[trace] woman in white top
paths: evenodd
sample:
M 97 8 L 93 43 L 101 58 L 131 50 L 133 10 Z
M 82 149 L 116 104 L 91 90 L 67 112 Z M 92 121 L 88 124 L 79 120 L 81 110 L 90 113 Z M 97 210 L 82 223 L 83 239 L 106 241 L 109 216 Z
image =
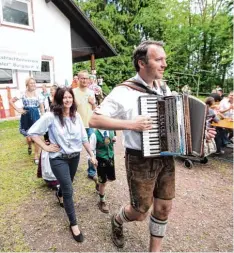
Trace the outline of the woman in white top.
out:
M 29 129 L 28 133 L 32 138 L 41 148 L 49 153 L 51 169 L 56 177 L 60 184 L 60 189 L 57 195 L 56 195 L 59 200 L 61 207 L 62 196 L 64 203 L 64 207 L 70 222 L 70 229 L 74 239 L 78 242 L 82 242 L 84 239 L 82 234 L 78 227 L 76 217 L 73 200 L 73 194 L 72 183 L 77 170 L 81 151 L 83 145 L 90 156 L 91 161 L 94 165 L 98 164 L 89 144 L 87 134 L 80 116 L 77 112 L 77 107 L 74 98 L 73 89 L 65 87 L 66 88 L 58 88 L 55 94 L 52 111 L 46 113 Z M 46 145 L 40 136 L 44 134 L 47 130 L 49 133 L 49 137 L 50 145 Z

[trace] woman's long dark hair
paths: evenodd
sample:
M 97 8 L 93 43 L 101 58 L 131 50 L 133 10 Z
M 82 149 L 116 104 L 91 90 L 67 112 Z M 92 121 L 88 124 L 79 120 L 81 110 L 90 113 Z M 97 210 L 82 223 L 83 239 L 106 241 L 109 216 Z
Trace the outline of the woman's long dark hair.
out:
M 75 101 L 74 94 L 72 88 L 65 87 L 63 88 L 57 88 L 56 92 L 54 96 L 54 100 L 53 104 L 52 111 L 54 114 L 54 115 L 58 116 L 63 127 L 64 123 L 63 116 L 64 109 L 63 100 L 63 98 L 66 91 L 70 93 L 72 95 L 73 99 L 73 101 L 72 106 L 71 106 L 69 115 L 73 123 L 75 123 L 76 118 L 77 106 Z

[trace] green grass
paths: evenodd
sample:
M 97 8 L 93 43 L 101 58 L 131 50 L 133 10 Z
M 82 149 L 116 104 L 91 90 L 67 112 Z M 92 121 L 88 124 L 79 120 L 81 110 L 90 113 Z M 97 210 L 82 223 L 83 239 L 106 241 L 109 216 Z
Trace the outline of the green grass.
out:
M 33 162 L 32 157 L 27 154 L 27 147 L 25 138 L 20 134 L 18 129 L 19 121 L 5 121 L 0 123 L 0 232 L 0 251 L 28 251 L 27 243 L 24 241 L 24 237 L 20 225 L 16 220 L 15 213 L 20 205 L 30 197 L 34 189 L 41 187 L 42 182 L 36 178 L 36 167 Z M 9 230 L 9 226 L 14 234 L 14 241 L 9 238 L 4 238 Z
M 1 191 L 0 200 L 1 205 L 0 210 L 6 205 L 11 204 L 15 204 L 21 201 L 30 194 L 30 189 L 34 188 L 40 185 L 36 179 L 36 167 L 32 161 L 33 155 L 32 157 L 27 154 L 27 147 L 25 139 L 18 131 L 18 121 L 9 121 L 0 123 L 0 137 L 1 135 L 0 143 L 1 147 L 0 156 L 0 193 Z
M 31 250 L 26 238 L 24 230 L 21 212 L 24 203 L 29 203 L 36 196 L 37 199 L 43 199 L 48 189 L 42 179 L 38 179 L 36 175 L 37 167 L 33 162 L 33 153 L 30 157 L 27 152 L 27 146 L 25 138 L 19 132 L 19 121 L 6 121 L 0 122 L 0 252 L 30 252 Z M 86 180 L 86 165 L 81 165 L 78 172 L 79 182 L 75 179 L 74 186 L 80 188 L 79 192 L 79 196 L 83 196 L 85 199 L 91 196 L 94 189 L 93 182 Z M 51 247 L 50 251 L 56 251 L 56 248 Z M 40 217 L 44 214 L 40 213 Z
M 17 120 L 11 120 L 9 121 L 4 121 L 0 122 L 0 130 L 8 128 L 18 128 L 19 124 L 19 121 Z

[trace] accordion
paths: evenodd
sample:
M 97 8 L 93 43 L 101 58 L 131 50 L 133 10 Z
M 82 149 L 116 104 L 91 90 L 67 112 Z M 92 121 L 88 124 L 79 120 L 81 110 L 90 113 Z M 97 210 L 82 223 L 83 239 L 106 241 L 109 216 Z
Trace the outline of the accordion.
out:
M 149 115 L 153 121 L 152 125 L 152 129 L 143 131 L 142 134 L 142 151 L 144 157 L 171 156 L 188 156 L 190 155 L 200 157 L 204 157 L 204 141 L 206 121 L 207 111 L 207 105 L 195 97 L 184 94 L 185 95 L 169 96 L 143 95 L 139 97 L 139 115 Z

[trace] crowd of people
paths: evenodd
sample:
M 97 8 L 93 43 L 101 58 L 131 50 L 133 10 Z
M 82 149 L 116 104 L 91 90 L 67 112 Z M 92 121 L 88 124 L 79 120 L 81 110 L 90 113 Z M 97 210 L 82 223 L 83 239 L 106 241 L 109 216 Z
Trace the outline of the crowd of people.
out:
M 216 123 L 223 119 L 226 119 L 230 121 L 233 121 L 234 113 L 234 108 L 233 91 L 230 92 L 226 98 L 223 93 L 222 88 L 218 87 L 212 91 L 210 95 L 210 96 L 205 99 L 205 103 L 208 105 L 209 109 L 209 113 L 210 123 L 214 122 Z M 220 155 L 225 153 L 224 148 L 225 147 L 230 144 L 233 144 L 233 130 L 231 129 L 224 128 L 220 127 L 216 127 L 216 131 L 217 133 L 215 137 L 215 141 L 217 150 L 216 151 L 215 155 Z
M 73 201 L 73 190 L 72 183 L 78 168 L 82 146 L 86 149 L 88 154 L 87 171 L 87 177 L 94 180 L 96 189 L 99 194 L 98 208 L 104 213 L 109 213 L 109 208 L 106 202 L 106 186 L 108 181 L 116 180 L 115 171 L 114 146 L 116 139 L 115 130 L 123 130 L 125 154 L 125 161 L 126 173 L 130 196 L 130 202 L 111 217 L 111 237 L 114 244 L 120 248 L 124 247 L 125 241 L 123 230 L 123 223 L 143 220 L 148 216 L 149 210 L 153 206 L 149 222 L 150 238 L 149 251 L 160 252 L 163 238 L 165 234 L 169 216 L 172 206 L 172 201 L 175 196 L 175 165 L 173 157 L 153 157 L 146 158 L 142 156 L 141 147 L 141 138 L 140 131 L 152 129 L 152 119 L 148 116 L 138 115 L 138 99 L 143 93 L 124 85 L 114 88 L 110 94 L 103 100 L 102 88 L 98 85 L 96 77 L 89 74 L 85 69 L 76 74 L 70 87 L 62 87 L 52 86 L 49 95 L 44 85 L 41 94 L 37 95 L 34 78 L 30 78 L 26 83 L 26 91 L 21 97 L 13 98 L 11 102 L 15 109 L 21 114 L 20 131 L 27 139 L 28 147 L 28 153 L 31 154 L 31 144 L 35 143 L 35 161 L 37 165 L 40 154 L 39 150 L 42 149 L 40 166 L 37 172 L 47 181 L 56 181 L 56 197 L 60 206 L 65 209 L 70 225 L 70 230 L 74 239 L 78 242 L 82 242 L 84 238 L 83 234 L 79 227 Z M 160 95 L 172 95 L 170 89 L 165 83 L 155 80 L 162 80 L 165 69 L 167 67 L 166 56 L 162 42 L 150 41 L 143 41 L 133 52 L 133 61 L 136 72 L 135 76 L 125 82 L 137 82 Z M 214 138 L 216 134 L 215 129 L 208 127 L 206 133 L 206 140 Z M 24 105 L 23 109 L 16 107 L 15 103 L 18 99 L 22 99 Z M 225 114 L 229 112 L 231 108 L 223 106 L 221 112 Z M 46 166 L 47 174 L 51 176 L 49 180 L 43 176 Z M 208 100 L 212 111 L 213 101 Z M 41 107 L 41 117 L 37 108 Z M 228 104 L 231 97 L 229 94 Z M 46 135 L 43 140 L 42 135 Z

